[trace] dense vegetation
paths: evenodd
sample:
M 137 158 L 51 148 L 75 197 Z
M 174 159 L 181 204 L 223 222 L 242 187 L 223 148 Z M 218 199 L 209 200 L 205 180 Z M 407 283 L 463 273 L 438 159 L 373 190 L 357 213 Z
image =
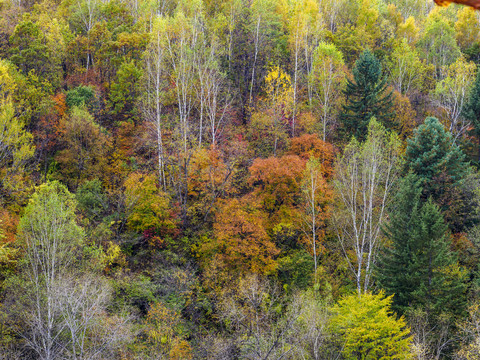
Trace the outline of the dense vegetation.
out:
M 461 6 L 438 7 L 428 0 L 0 0 L 0 359 L 479 359 L 480 350 L 480 171 L 480 13 Z

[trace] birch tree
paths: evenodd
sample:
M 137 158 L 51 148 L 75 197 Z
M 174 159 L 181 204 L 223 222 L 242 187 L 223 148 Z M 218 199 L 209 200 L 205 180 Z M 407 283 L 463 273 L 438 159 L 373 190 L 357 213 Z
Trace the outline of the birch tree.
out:
M 142 103 L 142 109 L 144 117 L 151 126 L 156 140 L 156 145 L 158 173 L 161 188 L 165 191 L 167 186 L 165 171 L 165 153 L 163 136 L 165 129 L 164 120 L 162 116 L 162 106 L 165 95 L 166 82 L 165 75 L 165 55 L 166 47 L 165 38 L 161 36 L 167 24 L 165 18 L 160 18 L 154 25 L 151 40 L 144 55 L 144 95 Z
M 19 240 L 25 254 L 25 260 L 23 272 L 26 276 L 27 286 L 31 292 L 26 300 L 27 310 L 26 319 L 28 330 L 23 335 L 28 347 L 35 351 L 41 360 L 56 360 L 63 351 L 61 337 L 67 327 L 62 318 L 61 310 L 56 295 L 57 283 L 61 276 L 72 269 L 75 253 L 83 239 L 83 231 L 75 222 L 75 201 L 73 195 L 69 193 L 66 187 L 57 182 L 41 185 L 33 196 L 31 201 L 25 210 L 25 214 L 19 223 Z
M 322 252 L 323 246 L 321 243 L 324 237 L 324 233 L 325 221 L 329 212 L 329 202 L 331 199 L 331 193 L 327 187 L 326 179 L 323 177 L 321 164 L 318 159 L 311 157 L 307 163 L 302 182 L 303 204 L 303 209 L 302 213 L 303 219 L 303 229 L 308 250 L 313 256 L 314 261 L 315 283 L 317 280 L 318 255 Z
M 440 107 L 444 112 L 447 122 L 447 128 L 453 135 L 455 140 L 464 135 L 467 130 L 470 126 L 470 122 L 463 116 L 463 113 L 475 80 L 476 65 L 472 62 L 468 62 L 461 56 L 457 61 L 450 65 L 446 70 L 446 77 L 437 83 L 435 90 L 433 94 L 434 103 Z
M 400 142 L 396 134 L 389 134 L 382 125 L 373 118 L 369 123 L 367 140 L 361 144 L 354 138 L 347 146 L 342 157 L 338 160 L 335 172 L 334 185 L 337 199 L 336 206 L 333 212 L 333 223 L 338 238 L 355 279 L 358 294 L 367 293 L 371 285 L 372 268 L 376 260 L 378 249 L 381 245 L 381 227 L 385 220 L 385 209 L 391 197 L 394 185 L 399 176 L 401 163 L 400 150 Z
M 322 138 L 325 142 L 328 130 L 328 126 L 333 120 L 338 109 L 338 101 L 346 84 L 346 75 L 344 62 L 342 54 L 333 44 L 328 44 L 321 42 L 314 53 L 312 69 L 309 75 L 310 81 L 313 85 L 313 91 L 315 98 L 319 105 L 320 109 L 322 125 Z
M 291 5 L 290 31 L 289 44 L 292 50 L 293 62 L 293 103 L 291 131 L 293 136 L 295 136 L 296 119 L 298 95 L 302 87 L 306 85 L 309 102 L 311 105 L 311 84 L 306 75 L 312 69 L 312 58 L 313 52 L 317 45 L 319 40 L 322 35 L 323 25 L 322 19 L 320 15 L 317 3 L 310 0 L 294 0 Z
M 388 64 L 391 80 L 396 90 L 402 94 L 407 94 L 412 89 L 420 87 L 422 78 L 422 69 L 423 65 L 420 60 L 416 50 L 409 45 L 407 39 L 404 38 L 395 48 Z

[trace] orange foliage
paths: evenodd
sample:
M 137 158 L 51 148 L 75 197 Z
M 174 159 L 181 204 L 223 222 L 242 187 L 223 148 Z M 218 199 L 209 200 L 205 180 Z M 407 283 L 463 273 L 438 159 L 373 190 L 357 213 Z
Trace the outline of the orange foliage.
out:
M 320 139 L 317 134 L 305 134 L 303 135 L 292 139 L 289 153 L 300 157 L 307 160 L 312 156 L 321 160 L 322 164 L 322 169 L 324 177 L 330 178 L 333 173 L 333 164 L 335 151 L 333 145 Z
M 306 161 L 298 156 L 294 155 L 287 155 L 280 158 L 255 159 L 250 169 L 250 183 L 256 187 L 254 193 L 256 197 L 262 201 L 264 209 L 271 214 L 278 211 L 283 207 L 292 207 L 297 203 L 300 192 L 301 182 Z
M 192 155 L 192 159 L 190 163 L 189 191 L 189 195 L 197 198 L 205 194 L 209 194 L 213 196 L 217 193 L 223 190 L 231 174 L 231 169 L 224 162 L 220 152 L 215 148 L 207 150 L 203 149 L 198 150 Z
M 214 240 L 204 244 L 200 250 L 200 253 L 207 256 L 212 255 L 222 262 L 227 269 L 225 270 L 236 271 L 242 273 L 250 272 L 266 274 L 273 272 L 276 268 L 276 263 L 274 258 L 279 252 L 275 245 L 269 238 L 264 226 L 265 220 L 265 214 L 259 210 L 254 198 L 247 197 L 240 199 L 230 199 L 222 203 L 217 213 L 214 225 Z
M 4 238 L 0 237 L 0 245 L 7 243 L 12 243 L 15 241 L 16 231 L 18 223 L 18 216 L 11 213 L 4 209 L 0 209 L 0 225 L 1 233 Z

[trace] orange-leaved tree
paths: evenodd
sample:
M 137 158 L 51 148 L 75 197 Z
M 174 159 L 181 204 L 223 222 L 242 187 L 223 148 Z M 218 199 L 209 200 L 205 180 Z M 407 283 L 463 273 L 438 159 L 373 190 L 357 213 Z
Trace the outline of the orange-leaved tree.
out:
M 274 257 L 280 252 L 275 245 L 270 239 L 265 228 L 265 222 L 266 214 L 261 211 L 254 197 L 247 196 L 240 199 L 234 198 L 223 202 L 217 212 L 214 227 L 214 239 L 203 244 L 200 249 L 200 255 L 205 259 L 211 257 L 221 262 L 223 269 L 241 273 L 252 273 L 269 274 L 275 271 L 277 265 Z

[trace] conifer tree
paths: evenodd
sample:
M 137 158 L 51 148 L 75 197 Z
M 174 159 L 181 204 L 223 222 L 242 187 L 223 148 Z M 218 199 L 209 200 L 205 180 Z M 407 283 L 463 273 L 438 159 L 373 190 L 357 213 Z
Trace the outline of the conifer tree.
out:
M 448 202 L 444 202 L 443 199 L 448 199 L 448 192 L 452 191 L 468 174 L 470 170 L 464 154 L 460 148 L 454 142 L 452 136 L 436 118 L 431 117 L 427 117 L 424 123 L 415 130 L 413 138 L 408 140 L 406 152 L 406 169 L 419 176 L 422 181 L 424 200 L 431 196 L 440 206 L 444 211 L 446 206 L 449 206 Z
M 347 86 L 344 92 L 346 99 L 346 105 L 343 106 L 343 112 L 341 117 L 343 122 L 343 129 L 347 135 L 352 134 L 356 136 L 358 140 L 363 140 L 367 132 L 367 127 L 369 122 L 372 117 L 383 123 L 386 127 L 390 127 L 394 115 L 391 109 L 393 105 L 392 92 L 387 90 L 387 81 L 386 77 L 382 76 L 382 67 L 379 61 L 371 51 L 365 50 L 356 62 L 353 70 L 354 80 L 348 80 Z
M 449 250 L 447 240 L 447 227 L 437 206 L 430 199 L 421 206 L 421 178 L 411 173 L 402 181 L 394 203 L 394 207 L 390 212 L 390 222 L 383 230 L 385 235 L 391 244 L 383 249 L 377 267 L 377 281 L 387 294 L 394 294 L 394 309 L 401 313 L 411 308 L 418 307 L 432 314 L 438 314 L 444 311 L 455 313 L 461 312 L 463 308 L 462 295 L 465 289 L 463 272 L 458 267 L 454 254 Z
M 480 163 L 480 71 L 477 73 L 476 80 L 473 87 L 469 100 L 464 110 L 464 116 L 470 121 L 473 126 L 473 131 L 475 135 L 479 141 L 478 154 L 478 160 Z

